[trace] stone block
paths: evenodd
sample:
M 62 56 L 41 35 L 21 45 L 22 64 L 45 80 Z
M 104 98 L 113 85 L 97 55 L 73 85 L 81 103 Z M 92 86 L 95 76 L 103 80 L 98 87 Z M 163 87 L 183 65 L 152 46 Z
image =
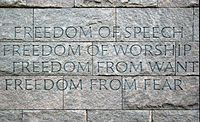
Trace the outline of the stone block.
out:
M 12 40 L 16 39 L 18 40 L 33 41 L 32 35 L 34 35 L 30 32 L 30 28 L 32 28 L 33 28 L 33 9 L 28 9 L 22 8 L 24 9 L 14 8 L 0 8 L 0 40 L 4 39 L 8 40 Z M 24 33 L 21 31 L 24 30 Z M 29 28 L 25 28 L 28 27 L 30 27 Z M 28 34 L 25 34 L 26 33 Z
M 153 77 L 147 76 L 138 76 L 134 77 L 124 77 L 123 82 L 124 86 L 123 95 L 123 103 L 124 101 L 123 108 L 126 109 L 198 109 L 199 107 L 199 77 L 197 76 L 165 76 L 167 77 L 157 76 Z
M 199 111 L 195 110 L 157 110 L 153 112 L 153 118 L 154 122 L 162 122 L 160 121 L 165 122 L 173 121 L 178 122 L 199 122 Z
M 26 0 L 0 0 L 0 7 L 17 7 L 26 6 Z
M 64 101 L 64 108 L 67 109 L 121 109 L 122 107 L 122 88 L 121 77 L 117 77 L 111 76 L 113 77 L 95 76 L 71 76 L 66 76 L 64 77 L 65 81 L 65 88 Z
M 156 7 L 157 5 L 157 0 L 76 0 L 75 3 L 76 3 L 75 6 L 78 7 Z
M 114 8 L 69 8 L 67 9 L 35 9 L 34 13 L 35 13 L 34 19 L 35 31 L 33 31 L 37 34 L 35 36 L 35 40 L 40 41 L 40 40 L 45 41 L 66 41 L 64 42 L 71 41 L 100 41 L 98 40 L 105 41 L 114 41 L 115 39 L 110 32 L 112 28 L 115 24 L 115 13 Z
M 22 122 L 22 110 L 0 110 L 0 121 L 3 122 Z
M 151 121 L 151 114 L 150 112 L 146 110 L 142 111 L 138 110 L 130 111 L 132 110 L 89 110 L 88 112 L 88 116 L 89 122 L 107 122 L 111 121 L 118 122 L 147 122 Z
M 158 7 L 188 7 L 199 6 L 199 0 L 158 0 Z
M 28 122 L 73 122 L 71 121 L 76 122 L 86 122 L 86 112 L 83 110 L 24 110 L 23 113 L 23 121 Z
M 27 0 L 27 6 L 32 7 L 53 7 L 51 8 L 56 7 L 74 7 L 74 0 Z
M 0 77 L 0 105 L 0 109 L 61 109 L 63 106 L 62 100 L 63 100 L 63 90 L 59 90 L 63 88 L 63 77 L 43 76 L 17 76 L 13 77 L 9 76 L 4 76 L 6 77 Z
M 192 41 L 193 32 L 192 29 L 193 21 L 192 8 L 121 8 L 117 9 L 117 22 L 118 30 L 117 37 L 117 41 L 170 41 Z

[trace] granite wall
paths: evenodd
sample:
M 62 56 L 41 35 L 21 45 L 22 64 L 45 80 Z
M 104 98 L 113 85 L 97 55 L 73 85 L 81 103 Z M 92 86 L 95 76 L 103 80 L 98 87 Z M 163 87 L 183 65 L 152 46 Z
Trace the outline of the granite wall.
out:
M 199 122 L 199 0 L 0 0 L 0 122 Z

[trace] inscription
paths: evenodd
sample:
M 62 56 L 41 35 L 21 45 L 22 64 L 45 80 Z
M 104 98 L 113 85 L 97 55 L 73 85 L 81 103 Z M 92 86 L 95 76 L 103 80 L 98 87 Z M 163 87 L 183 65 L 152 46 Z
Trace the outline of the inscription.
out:
M 191 55 L 196 49 L 195 45 L 188 43 L 183 44 L 165 43 L 150 43 L 146 42 L 140 43 L 128 43 L 124 42 L 114 43 L 96 43 L 92 44 L 88 43 L 84 43 L 78 44 L 74 43 L 70 44 L 66 43 L 65 44 L 61 43 L 44 44 L 36 43 L 37 42 L 30 44 L 23 44 L 1 43 L 0 48 L 1 52 L 0 54 L 1 58 L 9 61 L 5 62 L 1 62 L 8 67 L 12 67 L 6 72 L 17 73 L 57 73 L 87 73 L 91 74 L 93 72 L 96 74 L 107 73 L 108 75 L 114 73 L 128 74 L 133 75 L 136 73 L 142 73 L 147 71 L 151 74 L 158 73 L 163 73 L 170 74 L 168 73 L 189 72 L 198 72 L 199 62 L 197 58 L 193 60 L 183 61 L 179 61 L 174 60 L 176 56 L 180 58 L 181 57 L 187 57 Z M 160 60 L 160 58 L 165 59 L 171 59 L 169 60 Z M 14 57 L 12 59 L 8 60 L 10 57 Z
M 98 34 L 99 39 L 100 38 L 106 38 L 111 37 L 115 38 L 123 32 L 125 32 L 123 34 L 124 38 L 140 38 L 138 37 L 147 38 L 183 38 L 184 34 L 184 28 L 182 27 L 169 27 L 171 26 L 161 27 L 158 26 L 154 27 L 147 27 L 149 26 L 141 27 L 135 27 L 129 26 L 125 27 L 115 26 L 112 27 L 108 26 L 95 27 L 91 26 L 87 27 L 79 26 L 80 27 L 75 26 L 71 26 L 63 28 L 64 27 L 33 27 L 35 28 L 29 27 L 22 27 L 18 26 L 20 27 L 15 27 L 14 32 L 14 38 L 17 39 L 21 38 L 21 35 L 23 35 L 23 38 L 39 38 L 37 39 L 44 38 L 70 38 L 84 38 L 82 37 L 93 38 L 94 34 Z
M 186 82 L 179 79 L 161 79 L 164 80 L 158 79 L 143 79 L 143 81 L 139 81 L 138 79 L 133 79 L 129 81 L 130 80 L 125 79 L 123 85 L 120 79 L 113 79 L 109 80 L 105 79 L 101 78 L 103 79 L 87 79 L 87 81 L 81 80 L 83 79 L 56 79 L 58 80 L 54 81 L 51 79 L 22 79 L 24 80 L 18 79 L 7 79 L 3 80 L 6 90 L 50 90 L 54 89 L 61 90 L 81 90 L 86 89 L 95 90 L 93 89 L 102 90 L 119 90 L 123 87 L 124 90 L 131 90 L 129 91 L 141 89 L 146 90 L 152 89 L 150 90 L 183 90 L 183 86 L 185 87 L 187 86 L 183 83 Z M 83 84 L 84 82 L 88 82 L 89 86 L 84 86 L 88 88 L 83 88 Z M 138 82 L 142 82 L 144 84 L 142 84 Z
M 198 30 L 198 8 L 98 8 L 94 8 L 52 9 L 48 8 L 42 9 L 8 9 L 2 8 L 0 11 L 0 98 L 0 109 L 68 109 L 72 110 L 79 109 L 84 109 L 89 110 L 82 114 L 83 120 L 86 114 L 89 120 L 97 120 L 88 114 L 89 112 L 98 115 L 98 109 L 176 109 L 199 109 L 199 53 Z M 24 121 L 29 120 L 27 116 L 37 116 L 39 119 L 41 114 L 36 114 L 35 112 L 23 111 Z M 152 117 L 152 113 L 138 113 L 139 116 Z M 47 116 L 40 120 L 51 120 Z M 123 0 L 123 5 L 131 3 Z M 97 109 L 97 113 L 94 111 L 88 109 Z M 127 116 L 133 114 L 124 112 Z M 118 121 L 124 121 L 127 119 L 123 118 Z M 98 2 L 103 6 L 104 2 Z M 119 111 L 117 116 L 123 113 Z M 64 116 L 63 114 L 58 112 L 60 116 Z M 156 115 L 154 119 L 160 119 Z M 80 0 L 75 2 L 80 4 Z M 97 2 L 90 1 L 92 4 Z

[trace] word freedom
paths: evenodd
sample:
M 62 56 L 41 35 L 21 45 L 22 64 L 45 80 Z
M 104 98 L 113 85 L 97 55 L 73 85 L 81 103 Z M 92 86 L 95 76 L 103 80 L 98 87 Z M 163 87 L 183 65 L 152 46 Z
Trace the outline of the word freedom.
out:
M 90 90 L 121 90 L 122 88 L 125 90 L 142 90 L 140 89 L 147 90 L 183 90 L 183 88 L 186 84 L 180 79 L 160 79 L 156 78 L 138 79 L 124 79 L 123 82 L 119 79 L 106 79 L 102 78 L 100 79 L 96 78 L 82 79 L 69 79 L 71 78 L 63 79 L 50 79 L 46 78 L 42 79 L 30 79 L 32 78 L 18 79 L 20 78 L 14 79 L 11 78 L 3 80 L 3 82 L 6 90 L 56 90 L 62 90 L 60 91 L 67 90 L 81 90 L 85 89 Z
M 13 60 L 10 64 L 12 67 L 12 72 L 15 73 L 31 73 L 29 72 L 38 73 L 40 72 L 45 73 L 70 73 L 74 72 L 81 73 L 91 73 L 92 69 L 92 65 L 96 65 L 94 71 L 98 73 L 112 73 L 116 72 L 123 73 L 129 73 L 144 72 L 146 67 L 151 72 L 181 72 L 182 70 L 186 72 L 190 70 L 193 72 L 197 71 L 199 62 L 197 60 L 193 61 L 178 62 L 174 62 L 174 63 L 169 60 L 160 61 L 161 56 L 165 59 L 170 59 L 166 57 L 170 57 L 181 56 L 186 56 L 190 54 L 193 48 L 191 44 L 172 45 L 159 43 L 153 44 L 145 44 L 133 43 L 132 45 L 124 43 L 118 44 L 96 44 L 98 45 L 92 44 L 87 45 L 61 44 L 63 43 L 57 44 L 19 44 L 6 44 L 1 46 L 0 49 L 3 57 L 20 57 L 25 59 L 23 60 Z M 102 60 L 106 57 L 114 57 L 119 56 L 124 58 L 116 60 Z M 151 61 L 142 61 L 141 57 L 149 58 L 154 57 L 159 57 L 155 60 Z M 29 60 L 30 57 L 34 57 L 38 60 Z M 128 61 L 123 59 L 127 57 L 132 58 Z M 97 61 L 99 56 L 103 58 Z M 92 56 L 95 60 L 92 63 Z M 51 60 L 47 59 L 51 56 Z
M 115 26 L 111 27 L 109 26 L 93 27 L 89 26 L 89 27 L 76 26 L 62 27 L 33 27 L 35 28 L 29 27 L 24 27 L 18 26 L 20 27 L 15 27 L 14 31 L 14 35 L 15 39 L 21 38 L 19 37 L 23 35 L 23 38 L 71 38 L 91 38 L 95 37 L 102 38 L 109 38 L 113 37 L 113 38 L 120 35 L 124 36 L 124 38 L 183 38 L 184 31 L 183 27 L 169 27 L 171 26 L 163 27 L 158 27 L 160 26 L 152 27 L 134 27 L 130 26 L 124 27 Z
M 137 43 L 129 44 L 124 43 L 118 44 L 90 44 L 86 46 L 81 44 L 76 44 L 78 45 L 72 44 L 64 44 L 62 43 L 58 44 L 58 43 L 53 45 L 47 44 L 7 44 L 3 45 L 0 47 L 0 51 L 3 52 L 3 56 L 55 56 L 83 56 L 87 55 L 92 56 L 108 56 L 112 55 L 119 56 L 117 55 L 138 56 L 174 56 L 176 52 L 178 56 L 184 56 L 188 54 L 189 54 L 193 47 L 189 44 L 179 45 L 170 44 L 172 45 L 159 43 L 151 44 L 141 44 Z

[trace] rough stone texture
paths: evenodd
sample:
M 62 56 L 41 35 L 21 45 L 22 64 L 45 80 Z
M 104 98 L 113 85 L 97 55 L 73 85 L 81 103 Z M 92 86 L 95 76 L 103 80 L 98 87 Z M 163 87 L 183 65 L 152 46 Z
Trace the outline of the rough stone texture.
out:
M 20 110 L 0 110 L 0 121 L 3 122 L 22 122 L 22 111 Z
M 194 41 L 200 42 L 199 41 L 199 8 L 194 8 Z
M 124 110 L 89 110 L 88 113 L 89 122 L 149 122 L 151 121 L 151 117 L 150 112 L 146 110 L 142 111 L 138 110 L 134 111 L 126 110 L 122 111 Z
M 157 5 L 157 0 L 75 0 L 75 6 L 78 7 L 156 7 Z
M 65 80 L 68 81 L 68 84 L 69 88 L 65 90 L 64 99 L 64 108 L 67 109 L 121 109 L 121 103 L 122 99 L 121 92 L 122 94 L 121 87 L 119 87 L 119 86 L 121 82 L 121 77 L 115 77 L 91 76 L 76 76 L 72 77 L 68 76 L 64 76 Z M 73 79 L 74 84 L 77 86 L 77 83 L 78 85 L 80 79 L 82 79 L 82 91 L 80 85 L 79 86 L 77 89 L 74 89 L 73 84 L 70 91 L 70 82 L 69 84 L 70 79 Z M 102 85 L 100 90 L 100 80 L 103 85 L 106 81 L 106 88 L 103 86 Z M 92 91 L 91 88 L 91 79 L 93 79 L 95 80 L 92 80 L 92 84 L 96 84 L 97 85 L 92 85 Z M 110 82 L 111 84 L 113 89 L 117 89 L 116 90 L 112 90 L 110 86 Z
M 162 76 L 152 77 L 139 76 L 137 77 L 125 77 L 123 81 L 124 83 L 128 82 L 130 87 L 135 78 L 136 80 L 138 90 L 133 89 L 135 88 L 133 85 L 132 89 L 128 89 L 127 84 L 125 87 L 124 85 L 123 99 L 124 103 L 123 105 L 125 109 L 198 109 L 199 107 L 199 77 L 197 76 L 176 76 L 160 77 Z M 161 88 L 164 84 L 166 80 L 167 78 L 172 89 L 171 91 L 169 88 L 165 87 L 164 90 L 154 90 L 153 87 L 154 87 L 153 83 L 154 83 L 153 79 L 157 80 L 156 81 L 156 84 L 163 84 L 161 85 L 155 85 L 156 89 L 161 89 Z M 180 79 L 182 82 L 180 86 L 181 86 L 183 90 L 181 90 L 178 86 L 176 90 L 175 91 L 173 79 Z M 151 79 L 146 81 L 148 85 L 150 82 L 151 86 L 147 85 L 147 89 L 145 91 L 145 80 L 143 79 Z M 179 82 L 176 83 L 179 84 Z
M 193 37 L 192 28 L 192 20 L 193 22 L 192 8 L 121 8 L 117 9 L 117 24 L 120 28 L 121 33 L 118 34 L 118 38 L 117 41 L 182 41 L 180 40 L 188 41 L 192 41 L 192 35 Z M 182 39 L 181 34 L 176 34 L 176 38 L 165 38 L 161 36 L 161 32 L 160 30 L 164 27 L 169 27 L 173 28 L 174 26 L 177 30 L 181 30 L 181 27 L 183 27 L 183 37 Z M 144 38 L 142 33 L 135 38 L 134 35 L 134 27 L 150 27 L 150 38 Z M 155 27 L 159 27 L 159 34 L 156 35 L 160 37 L 158 38 L 153 38 L 153 32 L 152 28 Z M 124 26 L 125 27 L 130 27 L 132 28 L 128 30 L 132 33 L 130 38 L 129 33 L 125 32 Z M 166 34 L 170 36 L 172 36 L 172 32 L 171 32 L 167 30 L 165 33 Z M 124 38 L 127 36 L 129 38 Z M 148 33 L 147 36 L 149 35 Z
M 177 42 L 176 57 L 176 75 L 199 75 L 199 42 Z M 179 51 L 178 46 L 179 48 L 179 44 L 182 48 L 182 51 Z M 185 50 L 189 50 L 191 51 L 188 51 L 184 52 L 183 49 L 185 46 Z M 179 64 L 180 62 L 181 66 Z M 194 66 L 193 64 L 194 61 Z M 185 56 L 184 54 L 185 52 Z M 183 69 L 182 67 L 183 65 Z M 190 49 L 191 47 L 191 50 Z
M 75 7 L 115 7 L 116 5 L 117 0 L 75 0 Z
M 1 42 L 0 45 L 0 76 L 9 75 L 64 75 L 62 74 L 69 75 L 91 75 L 92 73 L 92 56 L 90 56 L 87 52 L 87 47 L 93 43 L 78 43 L 70 42 L 72 43 L 66 42 L 50 42 L 46 43 L 42 42 L 33 42 L 29 43 L 27 42 L 21 43 L 14 42 L 10 43 L 6 42 Z M 52 47 L 52 52 L 51 54 L 47 56 L 43 56 L 42 53 L 47 54 L 51 52 L 49 47 L 45 46 L 45 48 L 42 48 L 43 44 L 44 45 L 48 45 Z M 12 52 L 13 48 L 12 48 L 14 44 L 15 46 L 14 50 L 18 50 L 16 47 L 20 48 L 18 52 L 19 52 L 19 54 L 15 52 L 14 56 Z M 28 68 L 22 68 L 22 62 L 26 62 L 24 66 L 26 66 L 28 61 Z M 4 44 L 5 46 L 7 51 L 5 51 L 5 57 L 4 54 Z M 38 56 L 33 56 L 33 52 L 37 55 Z M 44 66 L 42 64 L 42 62 L 46 62 Z M 51 62 L 58 62 L 61 64 L 55 63 L 51 64 L 53 63 Z M 36 45 L 34 50 L 33 45 Z M 24 45 L 30 45 L 25 47 L 24 46 Z M 14 62 L 19 62 L 14 64 L 13 65 Z M 54 67 L 52 71 L 52 66 Z M 26 50 L 25 52 L 24 54 L 24 50 Z M 84 70 L 81 68 L 85 68 Z M 38 62 L 36 63 L 33 62 Z M 80 61 L 80 66 L 79 64 Z
M 27 39 L 28 41 L 32 41 L 32 37 L 31 39 L 30 36 L 29 36 L 25 38 L 23 33 L 18 34 L 17 38 L 15 38 L 15 27 L 22 27 L 22 28 L 26 26 L 33 27 L 33 17 L 32 19 L 33 14 L 33 10 L 31 9 L 25 9 L 9 8 L 0 8 L 0 40 L 3 39 L 23 39 L 23 40 Z
M 105 38 L 100 37 L 98 33 L 98 29 L 102 26 L 109 26 L 110 28 L 114 26 L 114 9 L 110 8 L 75 8 L 71 9 L 36 9 L 35 12 L 35 27 L 62 27 L 65 31 L 67 27 L 72 26 L 76 28 L 77 28 L 77 33 L 78 33 L 74 38 L 70 38 L 65 35 L 59 38 L 35 38 L 35 40 L 50 41 L 100 41 L 98 40 L 105 41 L 114 41 L 114 37 L 113 39 L 112 36 Z M 80 38 L 80 32 L 83 34 L 82 31 L 80 30 L 80 26 L 83 27 L 84 31 L 88 31 L 88 30 L 90 26 L 92 30 L 92 36 L 91 38 L 89 34 L 85 38 L 84 34 Z M 71 29 L 71 32 L 69 28 L 69 36 L 73 37 L 75 35 L 74 33 L 75 31 Z M 103 30 L 102 33 L 107 33 L 107 30 Z M 50 32 L 53 32 L 52 28 L 51 28 Z
M 157 0 L 116 0 L 118 1 L 117 4 L 118 7 L 156 7 L 157 5 Z
M 105 70 L 97 73 L 97 62 L 108 61 L 115 63 L 121 61 L 128 62 L 132 61 L 137 63 L 141 61 L 145 63 L 152 61 L 172 62 L 174 68 L 177 62 L 182 62 L 199 61 L 199 7 L 199 0 L 0 0 L 0 7 L 7 7 L 9 8 L 0 8 L 0 122 L 64 122 L 77 122 L 106 122 L 110 121 L 119 122 L 142 122 L 146 121 L 151 122 L 199 122 L 199 63 L 194 66 L 196 70 L 192 71 L 193 66 L 188 64 L 188 71 L 180 70 L 176 69 L 176 72 L 164 72 L 163 70 L 154 72 L 149 71 L 150 67 L 144 66 L 144 71 L 131 73 L 127 72 L 120 73 L 114 68 L 114 72 L 108 73 Z M 83 49 L 81 56 L 73 55 L 69 55 L 57 56 L 53 54 L 49 56 L 12 56 L 11 50 L 7 56 L 3 56 L 3 44 L 38 45 L 47 44 L 53 46 L 60 44 L 67 46 L 70 45 L 74 46 L 80 44 Z M 75 62 L 79 61 L 84 62 L 90 62 L 90 72 L 73 72 L 67 73 L 63 71 L 57 72 L 24 72 L 20 71 L 20 67 L 17 67 L 17 72 L 12 72 L 12 61 L 61 61 L 59 62 L 71 61 Z M 114 44 L 123 46 L 135 44 L 142 45 L 148 44 L 154 46 L 157 44 L 176 45 L 176 58 L 174 55 L 160 56 L 146 56 L 142 55 L 133 57 L 129 52 L 127 55 L 115 55 L 113 47 Z M 124 38 L 125 32 L 124 27 L 134 27 L 169 27 L 184 27 L 184 38 L 179 37 L 166 39 L 162 37 L 158 38 L 145 38 L 141 36 L 138 37 Z M 65 29 L 70 26 L 75 26 L 81 32 L 79 26 L 85 27 L 85 31 L 92 27 L 93 37 L 80 37 L 79 32 L 75 38 L 68 38 L 64 36 L 60 38 L 52 38 L 53 27 L 61 27 Z M 28 87 L 33 90 L 22 90 L 17 85 L 18 91 L 13 84 L 7 91 L 5 85 L 5 79 L 19 79 L 23 80 L 22 84 L 25 89 L 25 79 L 33 79 Z M 97 30 L 102 26 L 109 26 L 112 32 L 115 25 L 120 26 L 118 38 L 113 38 L 111 34 L 108 38 L 103 38 L 99 36 Z M 68 82 L 62 82 L 58 85 L 68 85 L 65 91 L 58 90 L 55 85 L 51 90 L 44 90 L 42 86 L 44 83 L 41 79 L 52 79 L 55 83 L 60 79 L 64 79 Z M 50 31 L 50 37 L 34 38 L 27 35 L 24 38 L 23 27 L 31 27 L 31 36 L 35 36 L 36 27 L 42 27 L 39 34 L 44 35 L 44 28 L 48 29 L 46 35 Z M 188 44 L 192 45 L 192 51 L 185 56 L 178 54 L 178 44 Z M 86 53 L 86 49 L 90 44 L 99 45 L 99 54 L 93 57 Z M 170 85 L 172 89 L 155 90 L 153 78 L 161 85 Z M 64 7 L 140 7 L 138 8 L 66 8 Z M 128 80 L 130 88 L 135 78 L 137 82 L 137 91 L 132 85 L 132 89 L 124 89 Z M 175 90 L 173 79 L 181 79 L 182 83 L 181 86 L 182 90 L 177 86 Z M 116 90 L 111 89 L 111 86 L 115 88 L 119 87 L 119 82 L 114 82 L 110 85 L 112 79 L 118 79 L 123 86 Z M 83 89 L 73 89 L 78 83 L 81 78 L 83 82 Z M 42 84 L 38 86 L 43 90 L 35 90 L 33 89 L 36 79 Z M 14 27 L 22 27 L 16 39 L 14 35 Z M 102 45 L 106 45 L 109 47 L 104 50 L 105 55 L 102 56 Z M 93 90 L 91 90 L 91 79 L 96 79 L 94 81 Z M 63 7 L 63 9 L 52 9 L 49 7 Z M 148 81 L 147 90 L 145 88 L 145 83 L 144 79 Z M 22 9 L 9 7 L 32 7 Z M 121 64 L 118 70 L 124 70 Z M 169 79 L 169 84 L 165 84 L 166 79 Z M 39 41 L 29 43 L 24 41 Z M 18 110 L 4 110 L 6 109 L 20 109 Z M 42 6 L 46 9 L 37 9 Z M 164 7 L 162 8 L 149 8 L 151 7 Z M 62 53 L 62 48 L 57 50 Z M 47 86 L 52 86 L 49 81 Z M 138 52 L 137 47 L 133 51 Z M 37 75 L 47 75 L 45 76 L 35 76 Z M 145 76 L 147 75 L 157 75 L 155 76 Z M 16 75 L 14 76 L 5 76 L 7 75 Z M 156 88 L 161 86 L 155 85 Z M 25 75 L 33 75 L 31 76 L 23 76 Z M 49 75 L 57 75 L 55 76 L 47 76 Z M 102 32 L 107 34 L 107 31 Z M 172 34 L 168 31 L 167 34 Z M 19 49 L 21 51 L 26 49 Z M 106 87 L 104 89 L 104 82 Z
M 36 7 L 34 6 L 41 7 L 73 7 L 74 5 L 74 0 L 27 0 L 27 6 L 32 7 Z
M 35 77 L 27 76 L 17 76 L 13 77 L 9 76 L 11 77 L 0 77 L 0 102 L 0 109 L 61 109 L 62 107 L 62 103 L 63 91 L 58 90 L 55 86 L 50 90 L 44 90 L 44 87 L 41 85 L 44 85 L 44 83 L 42 79 L 49 79 L 53 80 L 54 83 L 60 79 L 64 78 L 62 77 L 50 77 L 52 76 L 46 77 L 42 76 L 38 77 L 34 76 Z M 15 89 L 14 80 L 14 79 L 21 79 L 22 81 L 22 86 L 23 90 L 21 90 L 18 86 L 16 91 Z M 8 87 L 8 90 L 6 90 L 6 83 L 5 79 L 12 79 L 12 84 L 13 85 Z M 27 88 L 32 90 L 25 90 L 26 85 L 25 79 L 32 79 L 31 83 L 29 80 L 27 83 L 32 85 L 28 85 Z M 37 83 L 42 84 L 38 86 L 36 90 L 34 86 L 35 84 L 34 80 L 37 80 Z M 47 82 L 47 88 L 50 88 L 51 84 L 51 82 Z M 11 80 L 8 81 L 10 84 Z M 18 83 L 19 83 L 19 81 L 15 82 Z
M 158 7 L 186 7 L 199 6 L 199 0 L 158 0 Z
M 199 122 L 199 111 L 197 110 L 160 110 L 158 111 L 154 111 L 153 114 L 153 121 L 156 122 L 170 122 L 168 121 L 173 122 Z
M 74 7 L 74 3 L 75 5 L 75 7 L 186 7 L 199 6 L 199 0 L 26 0 L 0 0 L 0 6 L 7 7 L 25 7 L 23 6 L 30 7 Z
M 86 112 L 83 110 L 25 110 L 23 113 L 23 121 L 26 122 L 86 122 Z
M 97 55 L 93 57 L 94 67 L 94 74 L 97 75 L 175 75 L 175 43 L 173 42 L 124 42 L 96 43 L 95 41 L 94 45 L 98 45 L 100 51 L 99 51 Z M 174 45 L 174 52 L 172 51 L 168 51 L 165 56 L 164 51 L 165 45 L 169 46 L 170 50 Z M 159 51 L 155 49 L 156 45 L 162 45 L 158 48 L 162 50 L 162 54 L 158 55 L 155 54 L 159 54 Z M 97 53 L 96 48 L 93 49 L 95 55 Z M 150 52 L 146 50 L 150 49 L 148 48 L 152 48 Z M 172 68 L 169 68 L 169 61 Z M 102 50 L 108 50 L 103 52 Z M 122 53 L 126 51 L 126 54 Z M 157 61 L 158 65 L 155 65 Z M 119 49 L 122 49 L 123 46 L 123 51 Z M 116 53 L 119 52 L 119 54 Z M 113 68 L 108 68 L 111 67 Z
M 26 0 L 0 0 L 0 7 L 3 7 L 1 6 L 5 7 L 9 7 L 13 6 L 17 7 L 26 6 Z

